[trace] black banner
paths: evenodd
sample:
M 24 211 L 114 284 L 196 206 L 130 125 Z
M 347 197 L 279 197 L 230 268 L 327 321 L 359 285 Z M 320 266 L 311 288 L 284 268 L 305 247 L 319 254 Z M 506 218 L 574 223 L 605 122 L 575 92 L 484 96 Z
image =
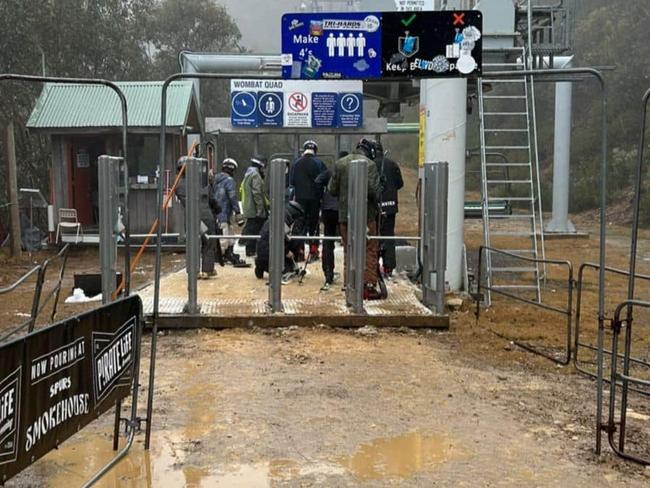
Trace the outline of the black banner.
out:
M 138 359 L 141 322 L 141 301 L 138 296 L 132 296 L 50 326 L 0 348 L 0 482 L 4 482 L 56 447 L 113 406 L 116 401 L 130 395 L 135 363 Z
M 389 78 L 419 77 L 426 78 L 476 76 L 482 73 L 482 15 L 479 10 L 461 11 L 386 12 L 382 15 L 382 77 Z

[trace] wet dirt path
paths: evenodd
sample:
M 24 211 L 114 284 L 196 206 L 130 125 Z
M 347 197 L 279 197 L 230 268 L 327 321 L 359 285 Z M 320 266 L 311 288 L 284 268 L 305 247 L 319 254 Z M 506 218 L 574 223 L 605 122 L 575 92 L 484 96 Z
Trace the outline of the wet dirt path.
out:
M 170 334 L 160 338 L 153 446 L 150 453 L 143 453 L 141 433 L 127 459 L 97 486 L 106 487 L 216 487 L 401 486 L 649 486 L 650 472 L 617 461 L 608 454 L 597 464 L 590 450 L 593 435 L 587 414 L 593 404 L 591 383 L 576 376 L 554 371 L 536 373 L 524 367 L 495 368 L 460 357 L 448 334 L 373 331 L 347 332 L 325 329 L 284 329 L 270 332 L 222 331 L 197 331 Z M 7 486 L 48 486 L 54 488 L 76 486 L 110 457 L 111 415 L 106 415 Z M 576 398 L 581 398 L 586 410 L 574 409 Z

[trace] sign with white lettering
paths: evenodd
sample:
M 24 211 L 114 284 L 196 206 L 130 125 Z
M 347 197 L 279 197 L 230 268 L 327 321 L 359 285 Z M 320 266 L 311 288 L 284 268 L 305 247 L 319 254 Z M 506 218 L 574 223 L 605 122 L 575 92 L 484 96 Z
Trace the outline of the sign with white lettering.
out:
M 361 127 L 363 118 L 363 103 L 362 94 L 358 93 L 344 93 L 339 95 L 338 105 L 338 126 L 348 128 L 353 127 Z
M 477 10 L 455 10 L 433 11 L 432 0 L 395 0 L 398 12 L 312 13 L 285 14 L 282 19 L 282 48 L 281 63 L 283 79 L 351 79 L 464 77 L 481 75 L 482 66 L 482 13 Z
M 231 83 L 231 98 L 232 102 L 231 123 L 233 127 L 339 128 L 344 127 L 363 127 L 362 111 L 363 85 L 362 81 L 344 80 L 317 80 L 313 81 L 291 80 L 247 80 L 233 79 Z M 340 117 L 340 95 L 353 93 L 358 99 L 355 104 L 355 116 L 351 118 L 346 111 Z M 254 105 L 256 109 L 254 115 L 252 111 Z
M 374 12 L 366 13 L 351 13 L 285 14 L 282 19 L 282 63 L 283 79 L 362 79 L 379 77 L 381 72 L 381 13 Z
M 114 405 L 117 400 L 127 397 L 131 391 L 134 367 L 139 351 L 139 341 L 141 326 L 141 302 L 138 296 L 132 296 L 35 332 L 0 348 L 0 481 L 4 482 L 50 451 Z

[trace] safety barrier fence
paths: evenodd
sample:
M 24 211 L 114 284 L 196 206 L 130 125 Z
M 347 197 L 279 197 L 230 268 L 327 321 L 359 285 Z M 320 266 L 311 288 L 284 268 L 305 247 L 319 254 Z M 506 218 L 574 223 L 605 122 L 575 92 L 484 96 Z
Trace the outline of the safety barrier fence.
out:
M 583 306 L 583 294 L 587 283 L 586 270 L 598 270 L 598 264 L 588 262 L 581 265 L 578 271 L 578 277 L 576 285 L 576 303 L 574 337 L 574 365 L 577 371 L 592 378 L 596 378 L 596 374 L 588 369 L 586 365 L 580 359 L 581 348 L 595 355 L 598 349 L 596 345 L 584 339 Z M 612 267 L 606 267 L 605 270 L 607 274 L 624 277 L 628 277 L 630 272 Z M 632 364 L 648 368 L 650 373 L 650 362 L 637 357 L 630 357 L 629 359 Z M 640 388 L 632 387 L 629 389 L 645 396 L 650 396 L 650 389 L 646 390 Z M 603 348 L 603 354 L 611 364 L 612 358 L 612 349 Z M 650 275 L 639 274 L 637 273 L 634 278 L 650 282 Z M 617 359 L 622 361 L 623 355 L 618 353 Z M 604 382 L 609 382 L 609 378 L 604 378 Z
M 650 457 L 644 457 L 638 454 L 632 454 L 625 450 L 628 431 L 628 399 L 631 386 L 650 388 L 650 374 L 644 377 L 632 376 L 630 371 L 632 362 L 631 352 L 633 337 L 633 329 L 645 324 L 633 323 L 633 309 L 638 308 L 650 309 L 650 302 L 637 300 L 627 300 L 617 305 L 612 323 L 612 332 L 611 355 L 614 358 L 622 357 L 622 371 L 619 373 L 619 361 L 611 360 L 609 412 L 606 428 L 609 444 L 616 454 L 626 459 L 645 465 L 650 465 Z M 617 410 L 617 390 L 620 384 L 621 394 L 618 422 L 616 422 Z M 619 340 L 624 333 L 623 354 L 618 354 Z M 618 441 L 614 438 L 618 429 Z M 627 317 L 622 318 L 623 311 Z
M 612 324 L 612 335 L 609 416 L 607 425 L 603 427 L 601 414 L 602 406 L 599 402 L 598 423 L 598 438 L 599 442 L 603 430 L 607 430 L 609 443 L 616 454 L 626 459 L 650 466 L 650 454 L 644 457 L 637 453 L 631 454 L 626 450 L 628 407 L 628 393 L 632 384 L 636 390 L 642 387 L 650 388 L 650 381 L 647 377 L 631 376 L 630 372 L 631 364 L 636 363 L 631 356 L 632 350 L 633 327 L 639 327 L 639 321 L 634 325 L 633 313 L 635 308 L 650 309 L 650 302 L 635 299 L 637 274 L 636 269 L 642 193 L 644 176 L 643 172 L 646 147 L 646 132 L 648 104 L 650 100 L 650 89 L 647 89 L 642 98 L 640 132 L 637 163 L 634 173 L 634 191 L 632 229 L 630 237 L 630 246 L 627 299 L 617 306 Z M 615 428 L 616 393 L 619 380 L 621 384 L 621 394 L 618 444 L 614 440 Z M 603 348 L 599 347 L 598 354 L 599 382 L 598 400 L 602 400 L 603 388 L 602 376 L 604 359 Z M 618 374 L 618 354 L 619 338 L 624 328 L 625 334 L 623 351 L 623 372 Z M 650 453 L 650 442 L 646 436 L 646 447 Z M 621 313 L 626 310 L 625 319 L 621 319 Z
M 12 326 L 9 331 L 0 336 L 0 342 L 4 342 L 13 336 L 27 329 L 28 332 L 33 332 L 37 319 L 51 300 L 54 300 L 52 310 L 49 319 L 49 323 L 55 319 L 57 311 L 61 287 L 66 268 L 69 248 L 70 244 L 66 244 L 56 255 L 44 261 L 43 263 L 32 268 L 21 276 L 12 284 L 4 288 L 0 288 L 0 295 L 8 294 L 24 286 L 27 286 L 29 278 L 35 275 L 36 278 L 33 284 L 34 288 L 32 296 L 31 306 L 29 317 L 20 323 Z M 48 283 L 48 270 L 57 263 L 59 263 L 58 273 L 51 289 L 43 293 L 45 284 Z
M 572 262 L 566 260 L 538 259 L 522 256 L 486 246 L 481 246 L 479 250 L 477 282 L 474 298 L 476 305 L 475 312 L 477 323 L 480 319 L 481 304 L 484 300 L 482 289 L 534 307 L 559 314 L 565 317 L 566 324 L 565 343 L 563 356 L 559 358 L 541 349 L 539 345 L 535 345 L 507 336 L 492 329 L 488 329 L 493 333 L 512 342 L 523 349 L 546 358 L 561 365 L 567 365 L 571 362 L 572 346 L 573 294 L 574 279 Z M 483 268 L 484 256 L 487 252 L 530 264 L 561 267 L 566 269 L 566 277 L 563 281 L 566 285 L 566 295 L 565 306 L 561 307 L 543 302 L 543 297 L 538 301 L 506 291 L 500 288 L 483 285 Z

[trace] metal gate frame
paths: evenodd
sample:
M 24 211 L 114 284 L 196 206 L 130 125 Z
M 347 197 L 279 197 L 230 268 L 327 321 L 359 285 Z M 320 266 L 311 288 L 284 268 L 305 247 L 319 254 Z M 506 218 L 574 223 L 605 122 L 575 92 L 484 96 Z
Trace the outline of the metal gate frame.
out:
M 59 84 L 72 83 L 86 85 L 99 85 L 108 87 L 115 92 L 119 99 L 122 118 L 121 124 L 122 142 L 122 154 L 124 169 L 124 210 L 123 215 L 125 248 L 124 253 L 124 295 L 129 297 L 131 282 L 130 269 L 131 265 L 130 260 L 129 198 L 128 165 L 128 110 L 127 99 L 123 92 L 115 83 L 108 80 L 97 78 L 73 78 L 26 75 L 8 73 L 0 75 L 0 82 L 7 81 L 20 81 L 32 83 L 50 83 Z M 129 434 L 129 440 L 126 447 L 116 455 L 114 459 L 83 486 L 90 486 L 96 482 L 126 455 L 133 442 L 136 427 L 138 423 L 137 416 L 137 388 L 140 380 L 136 377 L 134 385 L 134 399 L 132 409 L 132 417 L 128 424 Z M 39 276 L 40 286 L 35 294 L 32 311 L 32 316 L 27 324 L 32 331 L 35 320 L 34 312 L 39 313 L 38 301 L 42 287 L 42 280 L 50 260 L 47 260 L 39 270 Z M 52 319 L 56 312 L 63 275 L 62 269 L 55 292 L 47 296 L 44 306 L 55 294 L 55 307 L 52 314 Z M 120 419 L 120 402 L 117 402 L 115 416 L 117 425 Z M 118 448 L 117 430 L 116 428 L 113 445 L 114 451 Z M 67 253 L 68 245 L 63 248 L 65 254 L 63 270 L 67 261 Z M 139 373 L 139 362 L 140 352 L 138 352 L 138 375 Z M 30 276 L 36 268 L 29 272 Z M 28 277 L 23 275 L 22 281 Z M 62 252 L 53 259 L 61 256 Z
M 130 239 L 128 198 L 129 194 L 128 187 L 128 161 L 127 157 L 128 139 L 128 110 L 126 97 L 122 91 L 115 83 L 108 80 L 96 78 L 73 78 L 9 74 L 0 74 L 0 82 L 7 81 L 21 81 L 33 83 L 49 83 L 60 84 L 71 83 L 89 85 L 98 85 L 105 86 L 114 91 L 119 98 L 120 102 L 122 118 L 122 149 L 125 168 L 124 189 L 124 211 L 123 220 L 125 227 L 125 243 L 124 264 L 125 296 L 128 296 L 130 292 Z
M 610 445 L 616 454 L 626 459 L 645 465 L 650 465 L 650 459 L 625 453 L 625 440 L 628 390 L 631 384 L 650 387 L 650 381 L 630 376 L 629 371 L 631 359 L 631 350 L 633 315 L 634 307 L 650 308 L 650 302 L 635 299 L 636 268 L 638 237 L 642 188 L 643 166 L 645 153 L 646 124 L 648 104 L 650 97 L 650 89 L 647 89 L 642 98 L 641 121 L 638 154 L 638 160 L 635 173 L 634 201 L 632 230 L 630 238 L 630 254 L 628 284 L 628 299 L 620 304 L 616 309 L 613 323 L 612 358 L 618 358 L 618 341 L 622 328 L 626 327 L 623 360 L 623 373 L 617 373 L 617 360 L 611 361 L 609 420 L 606 428 Z M 619 428 L 620 430 L 618 446 L 614 443 L 615 423 L 616 389 L 618 379 L 622 384 L 621 412 Z M 625 319 L 621 321 L 621 316 L 623 309 L 627 310 Z
M 579 352 L 581 347 L 593 351 L 598 351 L 597 347 L 592 344 L 580 341 L 580 334 L 582 322 L 582 296 L 584 281 L 584 271 L 587 269 L 598 269 L 598 264 L 588 262 L 581 265 L 578 272 L 578 279 L 576 283 L 576 288 L 577 292 L 576 301 L 574 338 L 574 366 L 578 372 L 595 379 L 597 375 L 583 367 L 579 361 Z M 629 272 L 621 269 L 610 267 L 606 267 L 606 272 L 629 277 Z M 630 357 L 630 362 L 642 365 L 650 368 L 650 363 L 638 358 Z M 650 392 L 632 387 L 629 389 L 643 395 L 650 396 Z M 650 281 L 650 275 L 636 274 L 635 277 L 643 280 Z M 612 351 L 604 348 L 603 355 L 611 357 Z M 618 358 L 623 359 L 623 355 L 619 353 Z M 605 378 L 604 381 L 609 384 L 609 379 Z
M 630 376 L 632 332 L 632 311 L 634 307 L 650 308 L 650 302 L 630 299 L 619 304 L 616 309 L 612 323 L 612 358 L 618 358 L 618 343 L 621 332 L 625 329 L 625 335 L 623 359 L 623 373 L 618 373 L 618 360 L 611 360 L 610 393 L 608 423 L 605 428 L 610 446 L 617 455 L 623 458 L 643 465 L 650 466 L 650 458 L 644 458 L 625 452 L 627 408 L 630 383 L 636 385 L 650 387 L 650 380 Z M 621 387 L 621 402 L 619 424 L 619 433 L 618 446 L 614 438 L 616 431 L 616 390 L 619 383 Z M 622 320 L 621 315 L 625 309 L 626 317 Z
M 603 423 L 602 419 L 604 371 L 603 364 L 605 324 L 605 285 L 606 245 L 607 178 L 608 162 L 608 138 L 607 115 L 608 96 L 605 80 L 601 71 L 596 68 L 583 68 L 545 69 L 528 69 L 517 72 L 522 76 L 540 77 L 547 81 L 580 81 L 592 78 L 598 82 L 601 111 L 601 162 L 599 170 L 599 273 L 598 288 L 598 356 L 596 420 L 596 443 L 595 452 L 599 455 L 601 451 Z M 496 71 L 490 73 L 490 78 L 507 78 L 513 74 L 509 71 Z
M 480 246 L 479 251 L 477 281 L 477 291 L 475 295 L 476 309 L 475 313 L 477 324 L 480 318 L 481 301 L 483 297 L 481 292 L 482 288 L 505 297 L 549 311 L 556 312 L 567 317 L 566 345 L 563 359 L 559 359 L 525 342 L 519 341 L 490 329 L 489 330 L 496 335 L 512 342 L 519 347 L 527 351 L 541 356 L 561 365 L 568 365 L 571 361 L 572 349 L 573 295 L 574 280 L 573 275 L 573 265 L 569 260 L 536 259 L 517 255 L 509 252 L 486 246 Z M 566 266 L 568 272 L 566 308 L 561 308 L 546 304 L 536 300 L 527 299 L 502 290 L 492 288 L 488 285 L 482 286 L 482 267 L 484 251 L 501 255 L 531 263 L 548 265 Z

